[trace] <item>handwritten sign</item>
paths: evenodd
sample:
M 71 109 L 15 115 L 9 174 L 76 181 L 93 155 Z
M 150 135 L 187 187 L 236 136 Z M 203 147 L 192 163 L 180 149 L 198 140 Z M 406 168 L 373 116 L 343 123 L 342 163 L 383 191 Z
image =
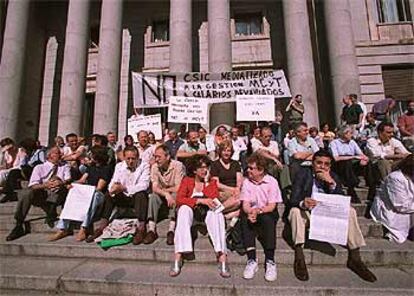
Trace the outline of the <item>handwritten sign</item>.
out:
M 162 133 L 161 114 L 153 114 L 155 115 L 151 115 L 135 117 L 128 119 L 128 134 L 132 136 L 133 137 L 135 142 L 137 142 L 137 133 L 142 130 L 143 130 L 154 133 L 156 140 L 158 140 L 162 139 Z
M 210 103 L 217 103 L 234 102 L 237 95 L 254 95 L 258 96 L 271 95 L 276 98 L 291 97 L 290 90 L 283 70 L 247 70 L 245 71 L 213 72 L 215 73 L 203 72 L 173 73 L 140 73 L 132 72 L 132 80 L 134 103 L 134 107 L 141 108 L 146 108 L 168 106 L 169 98 L 173 96 L 179 96 L 201 98 L 206 100 Z
M 195 123 L 206 124 L 208 116 L 208 101 L 199 98 L 187 97 L 170 97 L 169 101 L 168 110 L 168 121 L 178 123 Z
M 244 95 L 242 96 L 237 96 L 236 99 L 237 121 L 273 121 L 275 117 L 275 111 L 274 96 L 266 96 Z

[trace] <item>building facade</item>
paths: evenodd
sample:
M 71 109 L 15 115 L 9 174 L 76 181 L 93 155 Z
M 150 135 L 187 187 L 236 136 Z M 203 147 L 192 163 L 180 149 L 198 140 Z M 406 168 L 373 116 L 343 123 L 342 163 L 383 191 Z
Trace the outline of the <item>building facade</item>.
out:
M 292 94 L 302 93 L 305 105 L 305 120 L 314 126 L 323 121 L 334 123 L 339 116 L 342 106 L 341 99 L 345 94 L 356 93 L 368 106 L 390 94 L 400 100 L 414 99 L 414 31 L 413 26 L 414 0 L 183 0 L 100 0 L 69 0 L 55 1 L 1 0 L 0 5 L 0 35 L 1 53 L 0 76 L 0 138 L 10 136 L 14 138 L 37 137 L 44 144 L 50 143 L 55 136 L 73 132 L 84 135 L 117 131 L 120 136 L 126 135 L 127 120 L 133 113 L 131 72 L 208 72 L 281 69 L 285 71 Z M 210 111 L 210 127 L 222 122 L 231 124 L 235 117 L 234 104 L 215 104 Z M 277 101 L 277 107 L 282 109 L 289 99 Z

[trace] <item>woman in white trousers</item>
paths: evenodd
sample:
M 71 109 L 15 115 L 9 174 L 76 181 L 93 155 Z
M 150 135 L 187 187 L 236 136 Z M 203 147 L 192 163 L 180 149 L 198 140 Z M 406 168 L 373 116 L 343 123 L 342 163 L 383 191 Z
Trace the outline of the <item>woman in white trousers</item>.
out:
M 209 173 L 210 161 L 208 157 L 203 155 L 196 155 L 190 161 L 186 172 L 192 177 L 187 177 L 183 178 L 178 191 L 176 201 L 178 209 L 174 242 L 175 244 L 175 259 L 170 271 L 170 276 L 174 277 L 180 275 L 182 264 L 182 253 L 193 253 L 193 245 L 191 233 L 191 229 L 194 219 L 199 220 L 204 220 L 217 257 L 220 275 L 226 278 L 231 276 L 227 264 L 227 254 L 225 224 L 224 215 L 219 211 L 214 211 L 217 207 L 216 201 L 219 196 L 218 186 L 216 180 L 210 180 Z

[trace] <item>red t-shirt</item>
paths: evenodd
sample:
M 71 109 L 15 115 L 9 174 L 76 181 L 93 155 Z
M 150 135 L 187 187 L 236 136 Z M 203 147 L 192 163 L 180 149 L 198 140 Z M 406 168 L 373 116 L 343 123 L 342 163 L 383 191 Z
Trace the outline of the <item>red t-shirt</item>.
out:
M 194 209 L 196 202 L 196 198 L 192 197 L 195 185 L 195 178 L 189 177 L 184 177 L 180 184 L 177 194 L 176 199 L 177 208 L 183 205 L 187 205 Z M 212 199 L 219 197 L 219 193 L 218 186 L 216 180 L 210 180 L 207 186 L 204 185 L 202 192 L 205 197 Z
M 404 114 L 398 118 L 398 126 L 399 128 L 404 127 L 404 129 L 412 135 L 414 135 L 414 115 L 410 115 Z M 406 135 L 401 135 L 404 136 L 408 136 Z

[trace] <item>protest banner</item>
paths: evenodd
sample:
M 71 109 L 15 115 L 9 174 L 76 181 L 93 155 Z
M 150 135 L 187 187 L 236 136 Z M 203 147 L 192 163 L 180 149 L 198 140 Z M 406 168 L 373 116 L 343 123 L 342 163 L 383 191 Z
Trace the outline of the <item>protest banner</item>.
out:
M 237 121 L 273 121 L 275 118 L 275 109 L 274 96 L 240 95 L 242 96 L 236 96 L 236 107 Z
M 350 197 L 341 195 L 317 193 L 313 193 L 312 198 L 318 201 L 318 204 L 312 209 L 311 213 L 310 224 L 309 239 L 321 241 L 343 245 L 347 245 L 350 202 Z
M 217 103 L 234 102 L 237 95 L 270 95 L 276 98 L 291 97 L 290 91 L 283 70 L 248 70 L 246 71 L 236 71 L 230 72 L 208 73 L 191 72 L 187 73 L 142 73 L 132 72 L 132 76 L 134 107 L 138 108 L 157 107 L 164 107 L 168 106 L 169 97 L 176 96 L 192 97 L 209 99 L 210 103 Z
M 174 96 L 169 98 L 168 113 L 168 122 L 183 123 L 193 123 L 206 124 L 208 116 L 208 103 L 206 100 L 197 98 L 189 97 L 176 97 Z
M 128 134 L 132 136 L 133 137 L 135 142 L 137 142 L 137 133 L 142 130 L 143 130 L 154 133 L 156 139 L 158 140 L 162 139 L 162 133 L 161 114 L 153 114 L 155 115 L 139 116 L 135 116 L 128 119 Z
M 90 207 L 95 190 L 94 186 L 72 183 L 72 188 L 70 189 L 66 198 L 65 204 L 60 215 L 60 219 L 65 219 L 75 221 L 84 221 L 87 213 Z

